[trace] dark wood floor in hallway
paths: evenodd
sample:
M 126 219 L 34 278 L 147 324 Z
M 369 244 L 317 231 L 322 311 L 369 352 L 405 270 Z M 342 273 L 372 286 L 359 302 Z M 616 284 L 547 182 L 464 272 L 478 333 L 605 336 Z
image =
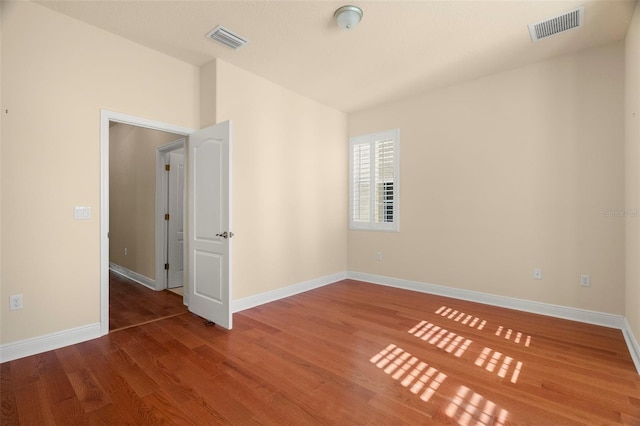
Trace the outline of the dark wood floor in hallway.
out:
M 640 424 L 640 383 L 620 330 L 594 326 L 452 299 L 347 280 L 235 314 L 233 331 L 204 326 L 202 319 L 188 313 L 110 333 L 102 338 L 1 364 L 2 425 L 142 424 L 249 425 L 367 424 L 552 425 Z
M 184 313 L 188 311 L 183 302 L 182 297 L 169 291 L 154 291 L 110 271 L 109 278 L 109 329 L 112 331 Z

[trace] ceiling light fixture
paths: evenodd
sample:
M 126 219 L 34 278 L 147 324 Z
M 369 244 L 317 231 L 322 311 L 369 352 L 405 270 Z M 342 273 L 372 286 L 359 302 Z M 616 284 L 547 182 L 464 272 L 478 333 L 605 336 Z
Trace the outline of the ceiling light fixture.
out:
M 359 7 L 351 5 L 346 5 L 337 9 L 334 14 L 334 18 L 336 21 L 339 27 L 346 30 L 350 30 L 356 27 L 361 20 L 363 15 L 363 11 Z

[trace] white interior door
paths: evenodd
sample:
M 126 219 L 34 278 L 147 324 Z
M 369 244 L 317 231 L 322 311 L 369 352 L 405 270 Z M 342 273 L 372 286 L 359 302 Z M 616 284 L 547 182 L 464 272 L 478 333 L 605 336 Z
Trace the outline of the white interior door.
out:
M 187 161 L 189 177 L 188 194 L 188 239 L 189 261 L 188 306 L 190 311 L 227 329 L 232 328 L 232 317 L 230 307 L 230 239 L 233 235 L 230 228 L 230 153 L 231 123 L 226 121 L 193 133 L 189 136 Z
M 167 288 L 173 288 L 182 287 L 184 276 L 184 218 L 183 214 L 184 208 L 185 169 L 184 154 L 183 149 L 178 151 L 170 152 L 168 158 L 169 161 L 168 204 L 169 219 L 167 224 L 168 232 L 167 246 L 168 256 L 167 262 L 169 266 L 167 277 Z

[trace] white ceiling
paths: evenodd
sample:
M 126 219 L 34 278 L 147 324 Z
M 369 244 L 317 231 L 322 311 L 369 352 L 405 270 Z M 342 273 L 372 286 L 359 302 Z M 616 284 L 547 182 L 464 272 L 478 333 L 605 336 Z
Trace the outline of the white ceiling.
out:
M 359 110 L 421 92 L 562 55 L 624 39 L 636 0 L 544 1 L 540 0 L 446 1 L 290 1 L 196 1 L 184 0 L 162 1 L 72 1 L 39 1 L 47 7 L 189 63 L 200 66 L 216 57 L 320 102 L 346 112 Z M 585 26 L 535 43 L 531 42 L 527 26 L 581 6 L 585 6 Z M 345 4 L 356 4 L 364 10 L 364 16 L 360 25 L 352 31 L 341 31 L 333 20 L 333 11 Z M 250 43 L 236 52 L 207 38 L 206 34 L 219 24 L 247 38 Z

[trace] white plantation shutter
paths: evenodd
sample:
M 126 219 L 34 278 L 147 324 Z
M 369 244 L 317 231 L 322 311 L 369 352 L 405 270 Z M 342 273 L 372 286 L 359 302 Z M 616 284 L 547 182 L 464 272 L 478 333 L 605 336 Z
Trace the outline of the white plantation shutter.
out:
M 375 176 L 376 180 L 375 193 L 375 217 L 374 219 L 376 223 L 389 222 L 393 222 L 393 195 L 394 173 L 394 139 L 378 141 L 374 142 L 375 148 Z
M 399 230 L 398 212 L 399 144 L 399 131 L 395 130 L 352 138 L 350 142 L 350 229 L 386 230 L 395 231 Z
M 353 193 L 352 216 L 352 221 L 356 222 L 367 223 L 370 221 L 371 213 L 371 146 L 366 142 L 361 144 L 355 144 L 352 149 L 353 157 L 352 163 L 353 171 L 353 178 L 352 189 Z

